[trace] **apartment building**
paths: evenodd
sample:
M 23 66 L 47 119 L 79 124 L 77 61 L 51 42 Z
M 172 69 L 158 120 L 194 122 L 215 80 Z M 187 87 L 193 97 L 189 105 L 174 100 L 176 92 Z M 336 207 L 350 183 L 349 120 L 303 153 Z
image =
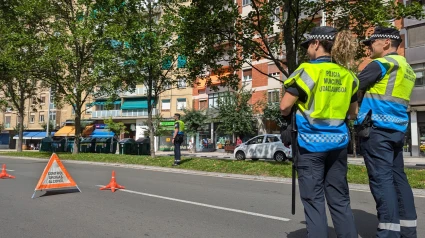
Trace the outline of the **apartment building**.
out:
M 416 78 L 415 87 L 412 93 L 409 107 L 410 117 L 410 125 L 406 134 L 406 150 L 413 156 L 420 156 L 425 157 L 425 20 L 420 21 L 412 19 L 403 19 L 403 28 L 401 32 L 405 36 L 404 39 L 405 57 L 416 73 Z M 418 2 L 423 5 L 425 10 L 425 0 L 410 0 L 408 1 L 404 0 L 404 4 L 408 4 L 412 2 Z
M 36 97 L 25 101 L 25 114 L 23 119 L 24 131 L 24 145 L 29 148 L 32 144 L 35 148 L 39 144 L 42 138 L 46 137 L 46 124 L 48 124 L 49 119 L 48 113 L 50 107 L 50 124 L 52 124 L 54 129 L 53 132 L 58 130 L 68 122 L 73 121 L 75 117 L 75 113 L 71 105 L 64 105 L 60 108 L 57 107 L 51 98 L 49 101 L 50 93 L 48 89 L 40 89 Z M 13 149 L 16 148 L 16 142 L 18 137 L 16 129 L 18 124 L 18 116 L 16 111 L 12 110 L 12 108 L 6 108 L 6 110 L 0 112 L 0 122 L 3 126 L 3 130 L 0 135 L 0 148 L 9 148 Z M 90 119 L 89 115 L 82 114 L 82 119 Z

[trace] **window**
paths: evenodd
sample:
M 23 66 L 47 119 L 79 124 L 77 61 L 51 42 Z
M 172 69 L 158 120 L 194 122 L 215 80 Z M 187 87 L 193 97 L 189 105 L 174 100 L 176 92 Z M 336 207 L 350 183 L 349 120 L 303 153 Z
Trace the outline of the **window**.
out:
M 219 93 L 216 93 L 208 94 L 208 99 L 209 101 L 208 106 L 209 108 L 213 108 L 218 106 L 218 99 L 221 97 L 226 96 L 224 95 L 228 92 L 223 92 Z
M 33 106 L 35 104 L 37 104 L 37 98 L 35 97 L 32 98 L 32 102 Z
M 109 104 L 107 105 L 97 105 L 96 108 L 97 111 L 101 111 L 116 110 L 121 110 L 121 105 L 119 104 Z M 75 113 L 74 111 L 73 114 Z
M 265 143 L 267 143 L 280 142 L 279 138 L 276 136 L 267 136 Z
M 186 79 L 182 78 L 178 80 L 178 84 L 177 87 L 180 88 L 186 88 Z
M 5 116 L 5 120 L 4 127 L 7 128 L 11 128 L 11 117 L 9 116 Z
M 242 6 L 249 5 L 251 4 L 251 0 L 243 0 Z
M 40 123 L 45 121 L 44 114 L 44 112 L 39 112 L 39 121 Z
M 199 103 L 199 109 L 202 110 L 207 109 L 208 106 L 207 101 L 208 100 L 200 100 Z
M 186 108 L 186 98 L 178 98 L 177 101 L 177 110 L 182 110 Z
M 275 8 L 272 14 L 271 19 L 272 22 L 278 22 L 280 18 L 280 8 L 278 7 L 276 8 Z
M 243 81 L 251 81 L 252 79 L 252 69 L 248 69 L 250 70 L 243 70 Z
M 52 94 L 50 97 L 50 109 L 55 109 L 56 107 L 55 108 L 54 98 Z
M 170 99 L 166 99 L 162 100 L 162 102 L 161 109 L 164 110 L 170 110 Z
M 46 96 L 45 95 L 41 95 L 40 98 L 40 102 L 41 104 L 45 104 L 46 102 Z
M 246 143 L 247 145 L 258 144 L 262 144 L 263 142 L 264 136 L 258 136 L 260 137 L 256 137 L 250 140 Z
M 30 122 L 29 123 L 33 124 L 35 121 L 35 116 L 36 115 L 32 114 L 30 116 Z
M 275 73 L 270 73 L 269 75 L 270 77 L 279 78 L 280 74 L 279 72 L 273 72 Z
M 422 25 L 413 27 L 407 29 L 407 35 L 409 47 L 415 47 L 425 45 L 425 25 Z
M 414 64 L 416 65 L 411 65 L 416 75 L 416 79 L 415 84 L 416 87 L 421 87 L 425 86 L 425 69 L 424 64 Z
M 56 111 L 51 111 L 50 114 L 50 121 L 53 121 L 55 124 L 56 120 Z
M 268 103 L 278 103 L 280 99 L 280 91 L 277 89 L 273 90 L 268 91 Z
M 91 103 L 87 103 L 86 105 L 86 109 L 85 113 L 88 114 L 92 114 L 93 105 Z

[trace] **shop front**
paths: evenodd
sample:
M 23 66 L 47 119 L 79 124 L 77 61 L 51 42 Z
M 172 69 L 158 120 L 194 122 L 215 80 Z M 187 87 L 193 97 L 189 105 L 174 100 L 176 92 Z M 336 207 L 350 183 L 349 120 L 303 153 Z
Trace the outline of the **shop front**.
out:
M 174 151 L 174 146 L 172 142 L 172 139 L 174 131 L 174 119 L 173 121 L 169 120 L 165 121 L 161 121 L 160 124 L 161 135 L 157 137 L 158 145 L 158 150 L 161 151 Z M 184 140 L 181 146 L 181 150 L 187 150 L 188 148 L 188 138 L 185 134 L 184 139 Z

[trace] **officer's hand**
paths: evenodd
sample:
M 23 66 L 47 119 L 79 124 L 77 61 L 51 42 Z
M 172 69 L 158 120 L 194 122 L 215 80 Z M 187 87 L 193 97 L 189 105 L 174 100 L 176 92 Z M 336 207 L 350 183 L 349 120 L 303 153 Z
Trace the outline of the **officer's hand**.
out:
M 174 139 L 172 139 L 172 143 L 174 143 Z

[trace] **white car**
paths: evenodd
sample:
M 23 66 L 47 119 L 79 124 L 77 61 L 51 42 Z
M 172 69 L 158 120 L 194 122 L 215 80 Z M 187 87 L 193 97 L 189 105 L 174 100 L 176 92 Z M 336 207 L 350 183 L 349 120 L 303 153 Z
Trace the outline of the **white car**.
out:
M 285 161 L 289 158 L 292 158 L 292 152 L 291 147 L 286 147 L 282 142 L 279 134 L 266 134 L 262 135 L 259 135 L 236 147 L 234 151 L 234 157 L 238 160 L 243 160 L 247 158 L 252 160 L 265 159 L 273 159 L 280 162 Z

